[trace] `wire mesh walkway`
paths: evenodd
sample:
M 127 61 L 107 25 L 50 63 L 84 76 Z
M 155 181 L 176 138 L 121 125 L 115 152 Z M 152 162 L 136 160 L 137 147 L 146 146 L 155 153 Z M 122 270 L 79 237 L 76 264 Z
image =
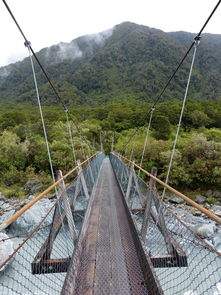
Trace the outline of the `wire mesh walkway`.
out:
M 221 295 L 221 254 L 201 239 L 158 199 L 156 187 L 150 182 L 149 186 L 140 178 L 136 175 L 133 165 L 129 167 L 116 155 L 112 153 L 109 158 L 100 152 L 84 169 L 80 169 L 77 177 L 67 188 L 41 221 L 24 240 L 14 239 L 15 250 L 7 263 L 0 265 L 0 294 L 7 295 L 32 295 L 58 294 L 67 295 L 71 294 L 98 295 L 108 294 L 115 295 L 127 294 L 134 295 L 147 294 L 156 295 L 160 294 L 171 295 Z M 76 239 L 72 238 L 64 203 L 67 197 L 71 210 L 70 214 L 76 226 Z M 13 225 L 6 230 L 10 238 L 14 236 Z M 145 214 L 147 207 L 149 213 L 145 222 Z M 142 230 L 143 225 L 147 224 L 146 232 Z M 65 221 L 62 228 L 60 220 Z M 57 210 L 60 203 L 61 213 Z
M 94 197 L 92 201 L 90 215 L 87 222 L 88 226 L 86 230 L 85 237 L 82 243 L 82 249 L 79 259 L 80 263 L 76 265 L 73 260 L 72 268 L 68 270 L 68 275 L 64 284 L 63 294 L 144 294 L 159 294 L 159 287 L 155 281 L 155 286 L 151 283 L 154 293 L 148 291 L 147 282 L 153 280 L 153 268 L 149 273 L 149 279 L 144 267 L 140 263 L 139 253 L 134 238 L 134 234 L 131 230 L 131 225 L 126 210 L 127 210 L 123 201 L 123 196 L 117 181 L 112 167 L 109 158 L 106 158 L 103 163 L 94 193 Z

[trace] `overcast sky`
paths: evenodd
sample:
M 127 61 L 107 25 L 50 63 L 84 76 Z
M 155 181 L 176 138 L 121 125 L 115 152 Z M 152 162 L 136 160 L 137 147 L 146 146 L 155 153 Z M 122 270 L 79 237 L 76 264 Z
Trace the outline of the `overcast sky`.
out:
M 129 21 L 160 29 L 164 31 L 186 31 L 196 33 L 200 30 L 205 21 L 219 0 L 80 0 L 76 1 L 72 0 L 6 0 L 25 34 L 32 44 L 33 49 L 36 51 L 60 42 L 68 42 L 82 35 L 100 32 L 107 29 L 111 28 L 115 25 L 125 21 Z M 24 58 L 27 54 L 27 49 L 24 48 L 23 39 L 15 26 L 2 1 L 0 1 L 0 31 L 1 35 L 0 56 L 0 66 L 8 64 Z M 204 32 L 221 34 L 221 4 L 217 11 Z

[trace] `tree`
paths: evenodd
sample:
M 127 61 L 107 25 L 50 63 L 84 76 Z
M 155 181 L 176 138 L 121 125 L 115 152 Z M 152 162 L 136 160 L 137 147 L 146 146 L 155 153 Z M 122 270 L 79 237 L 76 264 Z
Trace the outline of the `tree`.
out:
M 155 129 L 155 133 L 154 134 L 156 139 L 158 139 L 167 140 L 169 137 L 171 133 L 171 126 L 168 118 L 164 116 L 160 115 L 158 116 L 156 116 L 153 121 L 153 128 Z
M 203 126 L 207 126 L 209 124 L 210 120 L 208 116 L 203 112 L 198 110 L 193 111 L 190 115 L 189 114 L 191 124 L 193 127 L 198 128 Z

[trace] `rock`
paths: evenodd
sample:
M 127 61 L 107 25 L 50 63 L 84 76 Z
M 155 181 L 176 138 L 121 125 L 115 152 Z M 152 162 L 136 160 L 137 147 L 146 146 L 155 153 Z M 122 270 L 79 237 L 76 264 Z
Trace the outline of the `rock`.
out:
M 6 201 L 7 199 L 3 196 L 1 192 L 0 193 L 0 200 L 2 201 Z
M 5 211 L 9 211 L 13 208 L 12 207 L 10 204 L 6 203 L 4 203 L 1 207 L 2 210 Z
M 24 188 L 27 192 L 28 193 L 33 194 L 38 191 L 42 189 L 42 184 L 36 179 L 31 179 L 33 180 L 29 180 L 25 183 Z
M 12 254 L 14 250 L 13 248 L 13 244 L 12 240 L 8 239 L 8 236 L 4 233 L 0 233 L 0 265 Z M 6 267 L 9 262 L 2 267 L 0 271 L 1 271 Z
M 221 211 L 221 206 L 215 206 L 211 209 L 213 209 L 213 211 Z
M 35 195 L 30 195 L 28 198 L 29 201 L 35 198 Z
M 221 192 L 219 191 L 213 191 L 213 197 L 220 199 L 221 199 Z
M 2 206 L 5 202 L 2 200 L 0 200 L 0 206 Z
M 214 212 L 217 216 L 221 217 L 221 210 L 217 211 L 214 211 Z
M 14 222 L 11 227 L 12 232 L 16 232 L 16 233 L 20 232 L 29 231 L 35 228 L 35 226 L 39 224 L 42 219 L 47 213 L 52 206 L 52 203 L 47 199 L 43 199 L 37 203 L 29 209 Z M 44 225 L 48 224 L 51 222 L 51 218 L 52 214 L 44 221 Z
M 221 206 L 214 206 L 212 209 L 214 213 L 215 214 L 220 217 L 221 217 Z
M 181 198 L 177 196 L 171 196 L 169 200 L 170 203 L 179 204 L 183 204 L 184 202 L 185 201 Z
M 4 214 L 0 217 L 0 224 L 1 224 L 15 213 L 15 210 L 14 209 Z
M 20 207 L 22 207 L 28 203 L 29 201 L 30 200 L 26 199 L 24 200 L 20 203 Z
M 56 198 L 56 194 L 55 193 L 53 194 L 48 194 L 47 197 L 49 199 L 55 199 Z
M 205 194 L 207 198 L 213 198 L 213 191 L 212 190 L 208 190 Z
M 201 195 L 197 195 L 195 198 L 195 201 L 200 204 L 201 204 L 205 203 L 207 199 L 205 199 L 207 198 Z
M 202 214 L 199 210 L 195 210 L 194 215 L 195 216 L 202 216 Z
M 213 236 L 215 232 L 216 228 L 217 227 L 213 224 L 198 224 L 192 227 L 191 228 L 195 234 L 199 235 L 202 238 L 209 238 Z
M 204 206 L 206 209 L 211 209 L 211 205 L 207 203 L 205 203 Z

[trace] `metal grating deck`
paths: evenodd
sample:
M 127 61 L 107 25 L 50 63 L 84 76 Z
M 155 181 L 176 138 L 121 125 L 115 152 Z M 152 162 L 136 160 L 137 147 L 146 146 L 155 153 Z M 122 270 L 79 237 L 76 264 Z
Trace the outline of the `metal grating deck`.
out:
M 140 260 L 138 256 L 133 234 L 123 200 L 123 196 L 108 158 L 106 158 L 103 163 L 96 186 L 94 191 L 89 214 L 79 253 L 76 253 L 68 272 L 63 289 L 62 294 L 106 295 L 111 294 L 119 295 L 124 294 L 159 294 L 157 293 L 148 292 L 147 285 L 147 280 L 140 264 Z

